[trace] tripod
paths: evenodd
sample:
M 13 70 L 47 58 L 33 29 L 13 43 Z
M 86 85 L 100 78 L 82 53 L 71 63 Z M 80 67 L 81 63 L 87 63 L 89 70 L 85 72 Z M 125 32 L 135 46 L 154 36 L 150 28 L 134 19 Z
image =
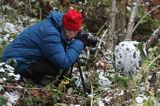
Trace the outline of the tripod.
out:
M 78 58 L 76 62 L 78 66 L 78 70 L 80 74 L 80 77 L 82 84 L 83 89 L 83 93 L 86 97 L 87 95 L 86 88 L 85 84 L 84 79 L 81 68 L 80 65 L 81 67 L 80 62 L 80 60 Z M 64 70 L 59 79 L 60 79 L 60 80 L 64 78 L 64 76 L 68 70 Z M 73 66 L 75 65 L 72 65 L 70 70 L 69 71 L 69 75 L 67 76 L 71 77 L 73 70 Z

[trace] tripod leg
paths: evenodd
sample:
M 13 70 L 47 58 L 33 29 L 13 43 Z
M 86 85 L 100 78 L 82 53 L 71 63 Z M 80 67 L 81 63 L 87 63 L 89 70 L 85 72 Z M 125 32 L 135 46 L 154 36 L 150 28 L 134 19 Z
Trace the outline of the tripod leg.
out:
M 83 76 L 82 71 L 81 69 L 79 60 L 77 60 L 77 62 L 79 70 L 82 83 L 83 88 L 84 92 L 83 90 L 84 95 L 87 95 L 86 90 L 86 86 L 85 85 Z

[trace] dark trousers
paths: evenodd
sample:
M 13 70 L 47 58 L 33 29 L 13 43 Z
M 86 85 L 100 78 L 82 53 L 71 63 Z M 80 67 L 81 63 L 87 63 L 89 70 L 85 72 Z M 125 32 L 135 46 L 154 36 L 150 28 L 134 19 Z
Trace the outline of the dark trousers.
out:
M 53 77 L 55 80 L 56 78 L 60 73 L 60 70 L 55 67 L 50 61 L 46 59 L 43 59 L 34 64 L 28 69 L 23 73 L 22 72 L 21 76 L 24 77 L 31 79 L 35 81 L 39 81 L 43 79 L 45 76 L 49 75 Z

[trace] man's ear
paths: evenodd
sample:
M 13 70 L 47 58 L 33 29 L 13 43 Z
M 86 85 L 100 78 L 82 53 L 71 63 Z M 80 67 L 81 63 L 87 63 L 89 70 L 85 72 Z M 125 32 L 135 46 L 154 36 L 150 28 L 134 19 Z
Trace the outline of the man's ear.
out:
M 63 26 L 62 28 L 64 32 L 66 30 Z
M 63 26 L 62 30 L 65 35 L 66 35 L 66 30 Z

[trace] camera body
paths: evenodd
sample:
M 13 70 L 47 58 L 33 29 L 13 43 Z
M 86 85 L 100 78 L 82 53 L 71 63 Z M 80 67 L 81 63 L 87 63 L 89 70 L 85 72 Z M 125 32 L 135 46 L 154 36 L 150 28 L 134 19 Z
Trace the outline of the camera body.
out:
M 91 47 L 95 47 L 99 41 L 96 36 L 95 38 L 92 34 L 93 33 L 91 33 L 87 31 L 80 31 L 77 36 L 76 38 L 81 40 L 85 46 Z

